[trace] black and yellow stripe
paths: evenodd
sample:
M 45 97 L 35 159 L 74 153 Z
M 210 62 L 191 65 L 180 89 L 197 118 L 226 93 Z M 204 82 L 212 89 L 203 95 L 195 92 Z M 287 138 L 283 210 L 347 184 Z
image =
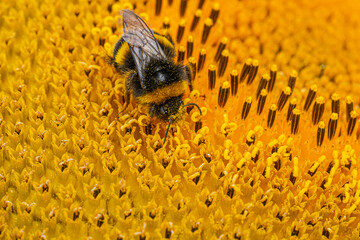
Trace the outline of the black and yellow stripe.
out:
M 180 79 L 179 81 L 169 82 L 169 84 L 148 91 L 138 90 L 133 91 L 139 87 L 132 87 L 133 93 L 139 103 L 145 105 L 160 104 L 173 97 L 176 97 L 181 95 L 186 91 L 189 86 L 189 81 L 185 79 Z M 131 75 L 130 73 L 136 71 L 136 66 L 133 60 L 130 49 L 129 45 L 121 38 L 116 44 L 114 48 L 113 55 L 113 64 L 118 71 L 122 73 L 126 81 L 133 81 L 129 79 Z M 162 48 L 169 61 L 173 63 L 175 56 L 175 49 L 174 44 L 169 36 L 164 36 L 154 32 L 154 36 Z M 133 86 L 140 85 L 133 82 L 128 83 Z

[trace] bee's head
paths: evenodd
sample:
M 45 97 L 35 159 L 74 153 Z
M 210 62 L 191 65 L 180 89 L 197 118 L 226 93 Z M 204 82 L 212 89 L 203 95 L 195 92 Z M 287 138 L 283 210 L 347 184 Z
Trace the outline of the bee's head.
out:
M 181 105 L 183 104 L 182 99 L 182 95 L 179 95 L 181 96 L 171 98 L 171 99 L 160 105 L 153 105 L 152 109 L 150 110 L 150 114 L 154 115 L 155 114 L 159 119 L 166 120 L 168 121 L 168 125 L 166 131 L 164 140 L 164 144 L 165 144 L 169 129 L 171 124 L 176 121 L 180 119 L 182 115 L 182 108 L 190 106 L 194 106 L 198 108 L 201 116 L 202 112 L 200 108 L 197 104 L 193 103 L 189 103 L 185 105 Z
M 182 105 L 183 107 L 182 95 L 179 96 L 170 98 L 163 103 L 161 104 L 154 104 L 151 109 L 150 112 L 151 115 L 155 115 L 158 118 L 162 120 L 167 121 L 169 120 L 170 116 L 172 116 L 176 119 L 173 120 L 178 120 L 181 116 L 180 109 Z

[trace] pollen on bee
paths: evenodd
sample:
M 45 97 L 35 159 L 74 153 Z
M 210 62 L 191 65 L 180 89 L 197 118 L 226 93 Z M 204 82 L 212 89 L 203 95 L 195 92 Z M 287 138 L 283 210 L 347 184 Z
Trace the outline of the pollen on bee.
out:
M 184 34 L 185 30 L 185 27 L 186 23 L 185 19 L 181 19 L 179 25 L 177 33 L 177 37 L 176 39 L 177 43 L 180 43 Z
M 220 107 L 224 107 L 229 97 L 230 93 L 230 83 L 228 81 L 224 81 L 222 85 L 219 90 L 218 101 L 218 103 Z
M 252 97 L 247 97 L 243 105 L 242 112 L 241 116 L 244 121 L 247 117 L 251 108 L 252 101 Z
M 277 73 L 277 67 L 275 64 L 271 66 L 270 71 L 270 79 L 268 85 L 268 92 L 271 92 L 273 89 L 275 84 Z
M 213 25 L 213 20 L 212 22 L 211 18 L 206 18 L 204 22 L 204 26 L 202 34 L 201 44 L 205 44 L 207 40 L 210 33 L 210 31 Z
M 267 96 L 267 91 L 264 89 L 262 89 L 260 94 L 257 107 L 257 113 L 259 116 L 262 112 L 265 105 L 266 100 Z
M 197 9 L 193 18 L 191 26 L 190 31 L 194 31 L 198 24 L 201 16 L 202 15 L 202 11 L 201 9 Z
M 250 58 L 245 61 L 247 62 L 245 62 L 240 75 L 240 83 L 242 83 L 248 75 L 250 71 L 252 63 L 252 59 Z
M 193 53 L 194 44 L 194 40 L 192 36 L 190 36 L 192 35 L 188 36 L 187 43 L 187 50 L 186 52 L 187 58 L 191 57 Z
M 222 53 L 225 49 L 227 45 L 228 41 L 228 38 L 227 37 L 223 37 L 221 40 L 221 41 L 218 46 L 214 59 L 217 63 L 219 61 Z
M 334 93 L 333 95 L 332 93 L 331 100 L 332 100 L 331 105 L 332 113 L 336 113 L 339 114 L 340 112 L 340 96 L 338 94 Z
M 258 88 L 256 94 L 256 99 L 258 99 L 262 90 L 265 89 L 266 89 L 266 87 L 270 79 L 270 76 L 268 74 L 264 74 L 261 79 L 259 83 Z
M 305 112 L 306 110 L 307 112 L 310 107 L 312 103 L 315 98 L 317 90 L 317 84 L 316 86 L 315 84 L 311 86 L 305 102 L 304 108 Z
M 347 135 L 350 136 L 351 136 L 355 128 L 357 117 L 358 115 L 356 111 L 351 111 L 350 113 L 349 122 L 348 120 Z
M 320 121 L 318 125 L 317 136 L 317 146 L 321 146 L 323 142 L 325 134 L 325 123 L 322 121 Z
M 298 99 L 294 98 L 290 101 L 287 114 L 287 121 L 290 121 L 292 118 L 292 114 L 294 109 L 296 108 L 297 104 L 297 100 Z
M 272 104 L 270 107 L 268 115 L 267 123 L 267 127 L 271 128 L 273 125 L 276 117 L 276 113 L 277 107 L 275 104 Z
M 185 47 L 183 46 L 179 46 L 178 52 L 178 56 L 177 61 L 178 63 L 182 63 L 184 61 L 185 55 Z
M 211 64 L 210 66 L 209 64 L 208 73 L 208 85 L 210 90 L 214 89 L 215 88 L 216 80 L 216 70 L 215 66 Z
M 352 110 L 353 112 L 353 99 L 349 96 L 347 96 L 346 99 L 346 117 L 347 123 L 350 119 L 350 117 Z
M 291 124 L 291 132 L 292 134 L 296 134 L 298 132 L 300 119 L 300 112 L 301 114 L 300 110 L 295 108 L 293 111 L 292 115 Z
M 230 74 L 231 84 L 231 95 L 234 96 L 237 94 L 238 88 L 238 72 L 235 68 L 234 70 L 232 70 Z
M 295 86 L 296 81 L 298 74 L 294 69 L 289 76 L 288 85 L 291 89 L 291 91 L 293 91 Z
M 312 121 L 314 125 L 318 123 L 320 120 L 324 112 L 325 103 L 325 99 L 321 96 L 320 96 L 316 98 L 315 103 L 313 108 L 312 117 Z
M 255 78 L 258 71 L 259 64 L 258 60 L 254 59 L 253 61 L 252 59 L 252 62 L 250 70 L 248 74 L 247 83 L 247 85 L 253 84 L 252 83 Z
M 282 91 L 282 92 L 279 98 L 277 106 L 278 106 L 278 111 L 281 111 L 285 105 L 292 92 L 290 87 L 285 87 Z
M 221 55 L 219 65 L 218 73 L 218 77 L 222 77 L 224 75 L 228 62 L 229 54 L 228 50 L 224 50 Z
M 328 138 L 331 140 L 335 135 L 337 127 L 338 117 L 338 113 L 334 112 L 333 112 L 330 117 L 328 125 Z
M 198 72 L 202 70 L 204 66 L 206 58 L 206 49 L 203 48 L 203 50 L 202 48 L 199 54 L 198 66 L 197 70 Z

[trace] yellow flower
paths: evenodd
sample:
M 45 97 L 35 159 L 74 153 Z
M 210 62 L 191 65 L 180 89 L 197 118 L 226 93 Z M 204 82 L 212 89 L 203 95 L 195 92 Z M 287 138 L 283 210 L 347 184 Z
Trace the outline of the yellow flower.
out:
M 360 148 L 358 119 L 360 95 L 360 5 L 356 0 L 272 1 L 189 1 L 185 0 L 113 1 L 46 1 L 20 0 L 0 5 L 0 238 L 5 239 L 229 239 L 358 239 L 360 235 L 359 211 L 360 187 L 358 172 Z M 184 103 L 194 102 L 200 106 L 202 114 L 188 107 L 182 120 L 171 127 L 167 141 L 163 144 L 167 124 L 148 116 L 146 108 L 132 98 L 129 106 L 124 110 L 124 78 L 106 61 L 121 35 L 119 10 L 131 8 L 159 33 L 170 33 L 175 43 L 178 61 L 191 65 L 195 77 L 193 83 L 194 90 L 185 94 Z

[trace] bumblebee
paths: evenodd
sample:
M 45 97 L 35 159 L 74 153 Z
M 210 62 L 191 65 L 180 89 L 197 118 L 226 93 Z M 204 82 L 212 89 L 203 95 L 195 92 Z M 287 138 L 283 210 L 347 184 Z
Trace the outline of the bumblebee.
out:
M 194 103 L 184 105 L 182 100 L 185 92 L 191 85 L 191 71 L 189 66 L 173 62 L 176 56 L 174 43 L 169 35 L 165 36 L 151 30 L 143 20 L 133 12 L 129 10 L 122 10 L 123 24 L 123 34 L 116 44 L 113 51 L 113 56 L 111 61 L 116 70 L 125 77 L 125 97 L 128 102 L 131 91 L 138 103 L 148 107 L 150 116 L 155 116 L 159 119 L 169 122 L 165 135 L 164 144 L 171 123 L 178 120 L 182 117 L 185 107 L 192 105 L 197 107 L 201 113 L 199 106 Z

